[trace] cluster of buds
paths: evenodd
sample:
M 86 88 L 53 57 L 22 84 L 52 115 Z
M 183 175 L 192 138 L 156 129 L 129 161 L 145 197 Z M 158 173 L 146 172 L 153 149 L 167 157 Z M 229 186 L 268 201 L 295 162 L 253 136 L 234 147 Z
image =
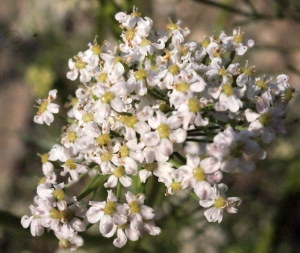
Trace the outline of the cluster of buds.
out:
M 277 133 L 286 133 L 283 124 L 287 104 L 292 98 L 295 90 L 289 86 L 288 76 L 281 74 L 275 80 L 265 77 L 254 77 L 255 67 L 241 67 L 236 60 L 237 56 L 245 54 L 254 44 L 253 40 L 244 40 L 241 30 L 234 30 L 233 35 L 228 36 L 223 32 L 218 36 L 205 37 L 201 43 L 184 40 L 190 31 L 180 26 L 181 22 L 174 23 L 170 20 L 165 29 L 154 31 L 152 19 L 142 16 L 134 9 L 131 14 L 117 13 L 115 17 L 122 29 L 120 45 L 113 47 L 106 41 L 100 46 L 95 39 L 86 51 L 78 53 L 69 63 L 67 78 L 74 81 L 78 78 L 82 83 L 76 91 L 67 115 L 69 124 L 64 128 L 60 144 L 55 144 L 48 153 L 41 155 L 44 177 L 37 188 L 37 195 L 31 208 L 32 216 L 22 216 L 22 226 L 31 228 L 32 236 L 42 235 L 45 228 L 53 230 L 62 248 L 76 249 L 84 243 L 78 233 L 86 230 L 92 224 L 99 222 L 99 230 L 103 237 L 115 237 L 113 244 L 117 247 L 125 246 L 127 240 L 136 241 L 145 234 L 158 235 L 161 230 L 153 222 L 161 216 L 160 209 L 148 206 L 146 198 L 161 194 L 155 188 L 148 197 L 144 189 L 151 178 L 165 187 L 165 196 L 171 195 L 180 190 L 190 193 L 206 209 L 204 214 L 209 222 L 221 222 L 224 211 L 235 214 L 242 199 L 235 197 L 226 197 L 227 186 L 222 181 L 223 174 L 235 171 L 250 172 L 254 169 L 256 159 L 264 159 L 267 153 L 260 148 L 260 142 L 269 143 L 275 140 Z M 52 113 L 58 113 L 58 106 L 53 103 L 57 90 L 51 90 L 48 99 L 38 101 L 40 107 L 34 122 L 50 124 L 54 118 Z M 66 187 L 76 183 L 84 190 L 77 196 L 67 198 Z M 87 185 L 81 185 L 81 177 L 92 177 Z M 107 196 L 103 200 L 95 193 L 99 188 Z

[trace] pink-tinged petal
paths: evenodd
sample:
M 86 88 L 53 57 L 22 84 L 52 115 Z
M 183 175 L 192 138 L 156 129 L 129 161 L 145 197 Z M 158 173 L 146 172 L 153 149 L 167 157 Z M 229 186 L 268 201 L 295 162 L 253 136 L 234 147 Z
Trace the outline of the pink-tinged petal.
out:
M 54 117 L 52 113 L 48 111 L 45 111 L 41 116 L 43 120 L 48 126 L 54 121 Z
M 150 132 L 148 133 L 144 133 L 142 136 L 143 143 L 147 146 L 154 146 L 158 145 L 159 141 L 160 143 L 160 138 L 157 132 Z
M 194 168 L 198 167 L 200 163 L 200 159 L 199 156 L 193 155 L 188 154 L 187 157 L 187 165 L 193 169 Z
M 23 216 L 21 219 L 21 223 L 24 228 L 28 228 L 33 219 L 33 216 L 28 217 L 27 215 Z
M 221 171 L 217 171 L 212 174 L 206 176 L 206 178 L 210 183 L 215 184 L 219 183 L 222 180 L 223 176 L 223 175 Z
M 219 169 L 221 164 L 218 159 L 217 159 L 213 157 L 209 157 L 204 159 L 200 161 L 200 167 L 203 169 L 204 173 L 209 174 L 213 173 Z
M 248 130 L 257 134 L 257 132 L 259 132 L 263 129 L 263 125 L 257 120 L 252 122 L 251 123 L 248 128 Z
M 108 190 L 107 193 L 108 191 L 107 201 L 111 201 L 114 202 L 118 201 L 117 197 L 115 196 L 112 190 Z
M 52 113 L 58 113 L 59 111 L 59 105 L 53 103 L 49 103 L 47 107 L 47 110 Z
M 124 158 L 125 163 L 124 167 L 127 174 L 136 174 L 137 172 L 137 165 L 135 161 L 130 157 L 125 157 L 127 158 Z
M 177 129 L 182 123 L 181 119 L 174 115 L 170 116 L 167 120 L 166 123 L 169 127 L 171 129 Z
M 43 124 L 44 123 L 43 119 L 41 115 L 40 116 L 36 115 L 34 117 L 34 122 L 38 124 Z
M 123 247 L 126 243 L 127 241 L 127 237 L 122 229 L 118 229 L 117 232 L 117 237 L 118 238 L 114 239 L 113 244 L 114 246 L 119 248 Z
M 127 203 L 130 203 L 136 199 L 136 194 L 135 196 L 132 192 L 128 191 L 125 195 Z
M 152 118 L 153 113 L 153 109 L 149 106 L 145 106 L 141 111 L 137 112 L 137 118 L 141 121 L 145 121 L 149 119 L 151 116 Z
M 136 91 L 137 95 L 144 96 L 147 92 L 146 84 L 144 80 L 140 80 L 142 81 L 138 81 L 136 84 Z
M 31 230 L 31 234 L 34 236 L 41 236 L 44 232 L 44 228 L 40 223 L 38 219 L 33 219 L 31 223 L 30 230 Z
M 211 198 L 213 194 L 213 189 L 209 183 L 205 181 L 201 181 L 203 182 L 199 182 L 193 185 L 195 194 L 202 200 L 206 200 Z
M 214 200 L 200 200 L 199 203 L 201 206 L 206 208 L 212 206 L 214 204 Z
M 167 138 L 163 138 L 163 140 L 162 138 L 159 144 L 159 149 L 164 156 L 170 156 L 173 152 L 173 146 L 172 142 L 168 139 Z
M 79 73 L 77 69 L 74 69 L 72 70 L 68 72 L 67 71 L 66 77 L 71 80 L 73 81 L 77 79 Z
M 253 161 L 246 160 L 243 156 L 242 158 L 241 156 L 239 166 L 238 168 L 240 172 L 245 173 L 249 173 L 253 171 L 255 167 L 255 165 Z
M 124 136 L 125 140 L 129 141 L 135 139 L 136 137 L 136 133 L 134 129 L 132 128 L 126 127 L 125 125 L 125 131 Z
M 116 97 L 110 101 L 110 104 L 111 106 L 115 111 L 120 112 L 124 111 L 125 107 L 124 103 L 123 102 L 119 97 Z
M 134 126 L 134 129 L 140 134 L 147 133 L 145 132 L 150 132 L 151 130 L 150 126 L 146 123 L 142 121 L 137 122 Z
M 144 219 L 149 220 L 153 218 L 155 214 L 153 209 L 152 208 L 145 205 L 141 205 L 140 208 L 140 212 Z
M 261 138 L 263 139 L 261 140 L 265 143 L 269 143 L 276 139 L 276 135 L 275 131 L 273 127 L 267 127 L 263 129 Z
M 111 87 L 110 90 L 110 91 L 114 93 L 115 97 L 118 97 L 123 96 L 127 94 L 127 91 L 125 83 L 122 81 L 120 82 L 118 82 Z
M 124 187 L 129 187 L 132 183 L 132 179 L 130 177 L 126 176 L 123 176 L 119 178 L 119 179 L 121 183 Z
M 87 220 L 91 223 L 95 223 L 99 221 L 103 216 L 104 214 L 103 210 L 100 210 L 104 208 L 104 205 L 101 209 L 99 206 L 93 206 L 89 208 L 86 214 Z
M 154 148 L 155 152 L 155 159 L 159 162 L 166 162 L 169 158 L 169 156 L 167 156 L 163 155 L 159 148 L 157 147 Z
M 113 175 L 111 175 L 108 179 L 106 183 L 104 185 L 105 188 L 112 188 L 116 187 L 117 183 L 118 183 L 118 179 Z
M 113 236 L 117 228 L 117 227 L 113 222 L 113 220 L 111 216 L 105 215 L 101 220 L 99 225 L 99 229 L 101 233 L 103 236 L 108 238 Z
M 86 69 L 80 69 L 80 81 L 83 83 L 89 82 L 91 79 L 91 73 Z
M 227 100 L 228 109 L 232 112 L 237 112 L 239 109 L 241 105 L 241 101 L 239 100 L 234 96 L 229 96 Z
M 122 225 L 126 223 L 127 221 L 127 216 L 126 216 L 122 214 L 114 213 L 113 216 L 113 223 L 117 225 Z
M 256 120 L 257 120 L 260 115 L 261 114 L 253 112 L 251 109 L 246 109 L 245 111 L 245 115 L 248 122 L 252 122 Z
M 221 170 L 227 172 L 231 172 L 238 167 L 239 161 L 240 160 L 231 156 L 228 159 L 223 162 L 222 162 L 221 166 Z
M 69 222 L 69 223 L 72 228 L 73 229 L 79 232 L 82 232 L 86 230 L 86 226 L 84 222 L 81 220 L 75 217 Z
M 150 163 L 154 162 L 155 156 L 155 149 L 150 147 L 146 147 L 143 151 L 143 155 L 146 161 L 146 163 Z
M 139 176 L 142 183 L 145 183 L 148 177 L 149 177 L 153 174 L 151 172 L 144 169 L 140 171 L 139 172 Z
M 182 143 L 186 140 L 187 136 L 187 132 L 184 130 L 180 128 L 179 128 L 175 130 L 170 134 L 170 136 L 169 137 L 172 142 L 181 143 Z
M 129 240 L 130 239 L 132 241 L 137 241 L 139 237 L 140 234 L 138 230 L 134 230 L 129 228 L 130 227 L 126 227 L 125 230 L 125 232 Z

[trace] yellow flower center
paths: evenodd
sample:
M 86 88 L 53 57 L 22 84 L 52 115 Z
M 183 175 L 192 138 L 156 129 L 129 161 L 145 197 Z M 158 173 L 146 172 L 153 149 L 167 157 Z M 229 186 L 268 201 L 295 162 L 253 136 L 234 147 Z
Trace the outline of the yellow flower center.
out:
M 101 100 L 102 103 L 109 103 L 114 97 L 114 93 L 109 91 L 107 92 L 106 93 L 102 95 Z
M 157 130 L 160 137 L 161 138 L 165 138 L 169 137 L 170 133 L 170 131 L 168 125 L 164 124 L 162 124 L 158 126 Z
M 46 153 L 42 155 L 40 155 L 42 164 L 46 163 L 48 161 L 49 155 L 50 154 Z
M 61 222 L 64 223 L 70 220 L 74 217 L 74 212 L 70 209 L 65 209 L 67 210 L 63 210 L 61 213 L 62 217 L 61 218 Z
M 38 184 L 39 185 L 44 184 L 46 181 L 47 180 L 46 177 L 43 177 L 39 179 Z
M 222 87 L 222 91 L 226 96 L 230 96 L 234 94 L 234 91 L 230 84 L 224 84 Z
M 296 91 L 294 89 L 288 88 L 284 91 L 284 98 L 289 101 L 293 98 L 293 93 Z
M 39 107 L 38 105 L 38 114 L 41 114 L 46 111 L 48 105 L 48 101 L 44 100 L 46 101 L 43 101 L 40 105 Z
M 126 30 L 125 35 L 126 39 L 130 41 L 131 39 L 132 41 L 134 37 L 135 31 L 134 29 L 131 29 L 127 31 Z
M 130 128 L 133 128 L 134 126 L 138 121 L 137 117 L 133 115 L 134 116 L 127 117 L 125 121 L 125 125 Z
M 216 208 L 222 209 L 226 207 L 227 203 L 226 199 L 223 197 L 219 196 L 217 200 L 215 200 L 214 205 Z
M 170 186 L 173 190 L 174 191 L 182 189 L 182 187 L 180 183 L 181 182 L 172 182 Z
M 264 90 L 267 90 L 268 88 L 267 82 L 266 84 L 263 80 L 258 80 L 257 82 L 256 80 L 256 85 L 260 88 Z
M 124 145 L 120 147 L 120 151 L 119 151 L 122 158 L 128 157 L 129 155 L 129 148 L 125 145 Z
M 93 113 L 87 113 L 82 116 L 82 120 L 86 123 L 92 121 L 93 121 L 94 117 Z
M 52 209 L 49 213 L 51 218 L 54 219 L 61 219 L 62 216 L 60 212 L 56 209 Z
M 145 79 L 148 75 L 148 74 L 146 70 L 139 70 L 134 73 L 136 74 L 134 74 L 137 81 Z
M 205 35 L 203 42 L 202 40 L 201 45 L 205 48 L 210 44 L 210 40 L 207 35 L 206 37 Z
M 66 167 L 67 167 L 71 170 L 72 170 L 76 169 L 77 165 L 76 164 L 72 159 L 68 159 L 65 163 Z
M 111 160 L 112 158 L 112 153 L 108 152 L 109 153 L 104 153 L 100 155 L 100 158 L 102 162 L 107 162 Z
M 56 200 L 61 201 L 65 199 L 65 195 L 63 191 L 59 189 L 55 189 L 52 194 L 56 199 Z
M 242 34 L 239 33 L 235 35 L 234 36 L 233 40 L 237 43 L 242 43 L 243 39 L 243 38 Z
M 77 138 L 76 132 L 70 131 L 67 133 L 67 138 L 70 142 L 74 142 Z
M 59 240 L 59 247 L 64 250 L 67 249 L 69 249 L 71 245 L 69 241 L 66 239 L 63 238 Z
M 185 82 L 181 82 L 177 84 L 175 84 L 174 88 L 178 91 L 180 91 L 185 92 L 189 90 L 190 86 L 190 85 Z
M 114 176 L 118 178 L 122 177 L 125 172 L 125 170 L 123 166 L 120 166 L 116 167 L 116 168 L 113 173 Z
M 119 225 L 116 227 L 122 229 L 123 231 L 126 227 L 126 222 L 125 224 Z
M 190 100 L 189 98 L 188 105 L 190 112 L 197 113 L 200 109 L 199 103 L 197 99 L 195 98 L 191 98 Z
M 271 113 L 269 112 L 267 112 L 265 113 L 261 115 L 260 115 L 258 119 L 261 124 L 265 126 L 269 126 L 272 125 L 273 119 L 273 117 Z
M 97 80 L 98 82 L 102 82 L 102 83 L 106 82 L 107 76 L 107 74 L 106 73 L 102 73 L 98 76 Z
M 81 60 L 76 60 L 75 65 L 76 68 L 79 69 L 84 69 L 86 67 L 86 63 Z
M 249 68 L 243 67 L 241 67 L 241 70 L 245 75 L 250 76 L 255 73 L 256 69 L 255 70 L 255 66 L 253 66 Z
M 108 201 L 105 206 L 104 209 L 104 213 L 107 215 L 113 215 L 115 211 L 115 203 L 111 201 Z
M 103 135 L 99 135 L 96 139 L 96 143 L 101 146 L 109 143 L 110 139 L 110 135 L 108 134 L 101 134 Z
M 151 44 L 151 41 L 144 38 L 141 42 L 140 45 L 141 46 L 146 46 Z
M 170 73 L 174 75 L 178 74 L 178 73 L 180 69 L 176 64 L 172 64 L 174 65 L 169 66 L 168 70 Z
M 101 52 L 101 47 L 97 44 L 93 46 L 92 49 L 91 49 L 94 54 L 99 55 Z
M 193 169 L 193 177 L 195 178 L 197 182 L 201 182 L 205 180 L 206 177 L 204 172 L 202 168 L 201 167 L 197 167 Z
M 177 24 L 175 24 L 171 21 L 167 24 L 166 28 L 171 31 L 176 30 L 179 28 Z
M 134 201 L 129 204 L 130 210 L 131 213 L 134 214 L 139 213 L 140 208 L 139 207 L 139 203 L 136 201 Z
M 145 169 L 148 171 L 152 171 L 156 169 L 157 169 L 158 165 L 156 162 L 152 162 L 154 163 L 145 164 L 144 166 L 144 170 Z
M 228 73 L 227 72 L 224 67 L 221 67 L 219 70 L 219 74 L 220 76 L 224 76 Z

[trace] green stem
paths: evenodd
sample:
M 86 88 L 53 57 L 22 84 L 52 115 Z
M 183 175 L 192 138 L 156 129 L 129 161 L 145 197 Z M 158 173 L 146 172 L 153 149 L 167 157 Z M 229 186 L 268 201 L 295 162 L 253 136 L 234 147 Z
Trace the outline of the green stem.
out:
M 202 140 L 194 138 L 188 138 L 184 141 L 189 141 L 203 143 L 212 143 L 213 141 L 212 140 L 208 140 L 204 139 Z
M 119 200 L 121 196 L 122 186 L 122 185 L 119 180 L 117 186 L 116 196 L 118 199 Z
M 184 164 L 186 164 L 186 160 L 180 153 L 176 152 L 173 153 L 180 161 L 181 162 Z
M 107 179 L 109 175 L 97 175 L 97 176 L 94 177 L 92 181 L 94 182 L 89 182 L 89 183 L 81 192 L 77 197 L 77 201 L 79 201 L 90 194 L 92 192 L 99 188 Z M 95 177 L 96 177 L 96 181 L 95 178 Z
M 189 196 L 192 196 L 196 201 L 200 201 L 200 198 L 193 192 L 188 193 L 191 195 Z
M 171 158 L 167 161 L 170 163 L 175 167 L 178 168 L 184 164 L 180 164 L 182 163 L 176 161 L 172 158 Z

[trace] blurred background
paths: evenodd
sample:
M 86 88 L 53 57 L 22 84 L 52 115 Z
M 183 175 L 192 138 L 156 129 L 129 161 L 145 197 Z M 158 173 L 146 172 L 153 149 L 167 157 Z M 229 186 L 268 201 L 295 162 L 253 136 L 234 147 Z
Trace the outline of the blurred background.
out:
M 120 251 L 111 245 L 112 240 L 102 238 L 98 230 L 98 225 L 94 225 L 85 239 L 85 244 L 77 253 L 124 252 L 223 253 L 300 253 L 300 182 L 300 102 L 299 98 L 300 78 L 300 0 L 221 0 L 217 1 L 207 0 L 69 0 L 1 0 L 0 17 L 0 197 L 0 252 L 33 253 L 37 252 L 50 253 L 64 252 L 57 248 L 57 240 L 49 234 L 34 239 L 28 230 L 21 228 L 20 217 L 30 213 L 29 207 L 35 194 L 38 181 L 42 175 L 40 159 L 37 154 L 48 152 L 52 145 L 57 142 L 61 132 L 62 122 L 58 120 L 50 127 L 33 124 L 33 117 L 36 112 L 35 99 L 46 97 L 50 89 L 58 89 L 59 102 L 63 110 L 68 94 L 73 94 L 78 83 L 67 80 L 68 60 L 79 52 L 87 49 L 87 43 L 92 42 L 97 34 L 99 44 L 104 40 L 117 41 L 121 31 L 114 19 L 115 12 L 124 11 L 131 11 L 134 5 L 138 7 L 140 13 L 153 19 L 155 28 L 165 27 L 170 17 L 173 21 L 183 20 L 182 27 L 187 27 L 192 31 L 187 40 L 202 41 L 204 35 L 218 35 L 224 29 L 229 36 L 233 29 L 240 27 L 245 33 L 245 38 L 254 38 L 256 45 L 242 60 L 237 59 L 242 65 L 257 66 L 257 77 L 263 74 L 270 75 L 276 80 L 277 75 L 284 73 L 290 76 L 289 83 L 297 89 L 294 98 L 289 105 L 288 113 L 285 123 L 288 133 L 264 148 L 268 151 L 267 159 L 258 163 L 255 171 L 248 175 L 237 174 L 225 176 L 224 181 L 230 188 L 229 196 L 240 196 L 244 200 L 237 215 L 226 215 L 221 224 L 209 224 L 203 217 L 203 210 L 196 201 L 185 196 L 168 197 L 163 205 L 164 217 L 158 224 L 162 229 L 161 235 L 153 237 L 146 237 L 135 243 L 129 243 Z

